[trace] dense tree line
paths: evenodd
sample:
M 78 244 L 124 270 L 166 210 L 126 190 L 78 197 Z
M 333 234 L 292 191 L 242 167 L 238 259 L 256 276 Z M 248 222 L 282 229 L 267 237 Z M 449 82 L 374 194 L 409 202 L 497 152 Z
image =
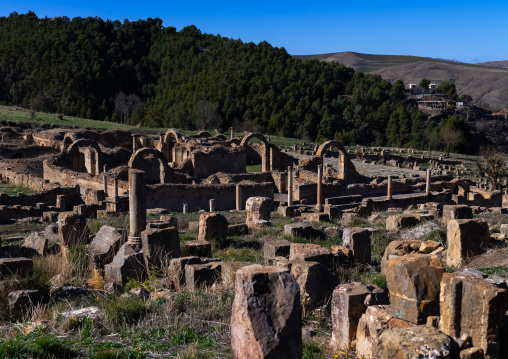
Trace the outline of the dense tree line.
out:
M 383 145 L 425 147 L 432 143 L 434 147 L 446 148 L 439 124 L 427 120 L 414 104 L 405 100 L 403 83 L 399 81 L 392 84 L 377 75 L 359 73 L 340 64 L 310 60 L 303 62 L 290 56 L 284 48 L 276 48 L 265 42 L 257 44 L 202 33 L 193 25 L 178 31 L 173 27 L 162 27 L 162 20 L 157 18 L 124 23 L 97 18 L 51 19 L 39 18 L 32 12 L 22 15 L 14 14 L 0 19 L 0 103 L 18 105 L 37 110 L 111 121 L 123 121 L 150 126 L 190 129 L 226 129 L 232 126 L 239 130 L 256 130 L 271 134 L 319 141 L 334 138 L 346 144 Z

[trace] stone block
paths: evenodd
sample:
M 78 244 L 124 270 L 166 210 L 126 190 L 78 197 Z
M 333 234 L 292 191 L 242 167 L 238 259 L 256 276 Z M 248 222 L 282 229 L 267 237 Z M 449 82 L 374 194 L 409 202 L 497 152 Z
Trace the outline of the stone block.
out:
M 201 287 L 209 286 L 221 280 L 222 262 L 214 262 L 216 263 L 198 264 L 189 264 L 185 266 L 185 274 L 187 289 L 190 290 L 195 290 Z
M 492 281 L 482 277 L 473 272 L 464 271 L 453 273 L 445 273 L 441 284 L 440 305 L 440 317 L 439 329 L 444 333 L 454 338 L 460 338 L 465 334 L 471 337 L 472 346 L 483 349 L 486 358 L 503 358 L 507 353 L 502 353 L 501 348 L 506 340 L 501 331 L 505 323 L 505 314 L 508 308 L 508 291 L 504 282 L 496 286 Z
M 53 211 L 46 211 L 48 212 L 43 212 L 43 217 L 42 215 L 43 221 L 50 222 L 57 222 L 58 218 L 59 212 Z
M 211 213 L 205 212 L 200 215 L 199 224 L 199 229 L 198 240 L 211 242 L 217 244 L 220 248 L 226 241 L 228 229 L 228 223 L 226 218 L 222 215 L 218 213 Z
M 45 300 L 45 296 L 43 292 L 39 290 L 17 290 L 9 293 L 7 297 L 7 304 L 10 311 L 18 314 L 18 313 L 30 311 L 30 309 L 39 305 Z
M 47 239 L 48 237 L 48 244 L 52 244 L 58 242 L 59 240 L 58 230 L 58 226 L 56 225 L 51 224 L 47 226 L 44 231 L 44 235 Z
M 483 349 L 479 348 L 472 347 L 467 349 L 462 350 L 459 354 L 460 355 L 460 359 L 485 359 L 484 353 Z
M 245 224 L 236 224 L 232 225 L 229 225 L 228 228 L 228 232 L 234 235 L 246 235 L 249 233 L 249 229 L 247 225 Z
M 394 317 L 418 324 L 426 323 L 428 316 L 434 316 L 439 315 L 439 302 L 440 284 L 444 271 L 444 267 L 440 259 L 432 255 L 416 254 L 412 254 L 401 257 L 394 258 L 387 261 L 384 272 L 390 294 L 390 299 Z
M 283 206 L 279 206 L 277 212 L 282 216 L 287 218 L 291 218 L 295 216 L 295 212 L 294 207 Z
M 107 283 L 114 282 L 123 286 L 129 279 L 133 279 L 137 281 L 142 282 L 146 276 L 146 266 L 144 257 L 142 251 L 135 248 L 128 244 L 124 244 L 119 250 L 110 264 L 105 265 L 104 269 L 105 271 L 105 279 Z
M 355 227 L 351 228 L 345 228 L 343 232 L 343 246 L 347 248 L 351 251 L 352 257 L 356 262 L 365 264 L 370 263 L 371 259 L 371 238 L 372 230 L 364 228 Z
M 212 251 L 210 242 L 197 240 L 195 241 L 190 241 L 182 242 L 182 246 L 181 250 L 182 252 L 182 256 L 192 256 L 203 257 L 207 258 L 212 257 Z
M 346 212 L 342 214 L 342 216 L 341 221 L 342 225 L 347 226 L 353 225 L 359 216 L 357 213 L 351 212 Z
M 257 228 L 264 225 L 270 221 L 272 208 L 273 204 L 273 200 L 268 197 L 250 197 L 246 202 L 246 207 L 245 207 L 247 215 L 246 223 L 249 228 Z
M 388 230 L 395 231 L 415 226 L 419 224 L 420 220 L 418 216 L 414 215 L 400 214 L 395 214 L 397 215 L 392 215 L 387 218 L 386 223 L 386 229 Z
M 501 224 L 500 227 L 500 234 L 501 234 L 503 238 L 507 238 L 508 236 L 508 224 Z
M 301 261 L 294 262 L 290 262 L 291 273 L 293 274 L 300 288 L 300 294 L 302 306 L 306 313 L 316 308 L 329 304 L 334 290 L 339 283 L 338 277 L 331 273 L 329 269 L 317 262 Z
M 333 221 L 333 220 L 342 218 L 342 212 L 340 209 L 333 205 L 325 204 L 324 209 L 324 213 L 328 215 L 329 220 Z
M 183 288 L 186 285 L 185 268 L 186 265 L 197 264 L 204 264 L 200 257 L 193 257 L 189 256 L 187 257 L 174 258 L 170 260 L 168 271 L 169 273 L 169 278 L 173 287 L 178 290 Z
M 264 265 L 267 266 L 277 266 L 287 268 L 289 269 L 290 267 L 290 263 L 287 257 L 282 257 L 278 256 L 280 257 L 272 257 L 264 258 Z
M 233 304 L 231 319 L 231 343 L 232 357 L 236 359 L 269 358 L 302 358 L 302 337 L 300 296 L 299 287 L 294 277 L 289 270 L 279 267 L 248 266 L 241 269 L 237 272 L 235 287 L 235 298 Z
M 388 304 L 388 294 L 376 286 L 357 282 L 338 285 L 333 292 L 331 307 L 332 329 L 332 336 L 330 344 L 333 348 L 344 350 L 351 348 L 352 342 L 356 336 L 357 329 L 359 321 L 369 305 L 377 305 Z
M 160 268 L 161 268 L 167 265 L 170 258 L 177 258 L 181 256 L 179 234 L 176 227 L 170 227 L 162 229 L 148 229 L 140 233 L 141 234 L 143 253 L 147 267 L 151 265 L 155 265 Z
M 300 237 L 310 239 L 324 239 L 326 236 L 322 231 L 318 230 L 307 224 L 303 223 L 291 223 L 284 226 L 284 234 L 291 237 Z
M 330 270 L 334 270 L 334 256 L 330 249 L 314 244 L 306 243 L 291 243 L 290 250 L 289 261 L 307 261 L 316 262 L 320 263 Z
M 95 263 L 100 268 L 104 268 L 104 265 L 111 262 L 118 251 L 122 240 L 122 235 L 119 231 L 112 227 L 108 226 L 102 226 L 93 239 L 91 243 L 91 248 Z
M 291 243 L 286 240 L 269 240 L 264 242 L 264 258 L 283 257 L 289 257 L 290 253 L 290 249 Z
M 51 298 L 55 300 L 68 299 L 68 298 L 79 297 L 86 295 L 88 292 L 86 289 L 78 287 L 72 286 L 52 286 L 49 293 Z
M 450 358 L 450 354 L 452 341 L 450 337 L 440 332 L 435 328 L 425 325 L 420 326 L 415 326 L 408 328 L 391 328 L 386 330 L 381 333 L 377 341 L 376 352 L 376 358 L 398 358 L 402 359 L 423 358 L 445 359 Z
M 43 232 L 34 232 L 27 237 L 24 242 L 22 246 L 22 252 L 24 256 L 28 257 L 37 256 L 35 255 L 44 256 L 47 254 L 47 250 L 48 240 L 43 234 Z
M 309 212 L 307 213 L 303 213 L 301 214 L 301 218 L 310 222 L 329 222 L 330 220 L 329 215 L 325 213 L 319 212 L 317 213 L 313 212 Z
M 443 208 L 442 218 L 445 220 L 460 219 L 472 219 L 473 217 L 472 209 L 466 205 L 444 205 Z
M 0 274 L 3 276 L 8 276 L 13 274 L 17 274 L 21 276 L 25 276 L 25 274 L 31 272 L 33 267 L 33 263 L 31 259 L 21 257 L 17 258 L 0 258 Z
M 189 231 L 198 231 L 199 229 L 199 221 L 189 221 L 188 227 Z
M 74 213 L 63 212 L 58 217 L 58 230 L 60 241 L 63 246 L 68 247 L 78 245 L 83 245 L 88 244 L 89 240 L 88 230 L 85 217 Z
M 485 251 L 489 244 L 490 238 L 488 223 L 481 219 L 463 219 L 459 220 L 449 220 L 447 226 L 447 243 L 448 247 L 447 252 L 447 265 L 450 266 L 461 267 L 464 263 L 465 260 L 472 256 L 477 255 Z
M 392 319 L 390 306 L 382 305 L 368 306 L 365 312 L 361 317 L 358 323 L 356 335 L 356 350 L 359 357 L 363 357 L 368 359 L 375 358 L 376 342 L 380 334 L 385 330 L 389 328 L 389 320 Z

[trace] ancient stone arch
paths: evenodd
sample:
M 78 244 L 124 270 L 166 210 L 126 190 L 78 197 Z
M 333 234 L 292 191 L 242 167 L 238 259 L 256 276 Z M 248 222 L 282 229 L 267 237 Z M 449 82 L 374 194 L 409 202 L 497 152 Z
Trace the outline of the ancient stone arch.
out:
M 67 150 L 67 153 L 71 156 L 72 160 L 72 170 L 79 172 L 85 172 L 89 173 L 93 175 L 98 175 L 102 166 L 102 152 L 100 148 L 96 142 L 91 140 L 85 139 L 80 139 L 75 141 L 71 144 Z
M 177 129 L 172 128 L 167 130 L 163 138 L 163 141 L 162 152 L 165 157 L 167 162 L 172 162 L 174 161 L 173 150 L 174 144 L 176 143 L 180 144 L 184 142 L 183 140 L 183 136 L 181 134 L 178 129 Z
M 136 151 L 131 157 L 128 163 L 129 168 L 140 169 L 145 171 L 147 178 L 147 182 L 150 182 L 150 177 L 154 177 L 154 171 L 143 167 L 144 163 L 144 159 L 148 156 L 152 156 L 158 159 L 159 165 L 158 177 L 161 184 L 165 183 L 165 178 L 168 167 L 166 160 L 162 152 L 155 149 L 149 148 L 141 148 Z
M 269 165 L 270 167 L 270 152 L 269 145 L 263 135 L 259 133 L 248 133 L 242 140 L 240 143 L 240 147 L 245 147 L 249 142 L 251 139 L 255 138 L 259 139 L 262 143 L 262 151 L 261 155 L 262 163 L 262 170 L 263 172 L 268 171 L 270 170 Z
M 457 194 L 463 196 L 467 196 L 467 193 L 470 192 L 470 184 L 466 181 L 462 179 L 453 179 L 452 181 L 448 182 L 443 182 L 442 187 L 451 191 L 452 194 Z
M 352 182 L 357 178 L 358 174 L 354 166 L 350 160 L 345 149 L 342 144 L 335 140 L 327 141 L 320 145 L 316 153 L 316 154 L 322 161 L 324 156 L 324 152 L 331 147 L 337 148 L 339 150 L 338 169 L 338 177 L 346 183 Z
M 71 132 L 67 132 L 64 136 L 64 138 L 61 144 L 61 151 L 63 151 L 69 146 L 73 143 L 78 140 L 78 138 L 76 134 Z

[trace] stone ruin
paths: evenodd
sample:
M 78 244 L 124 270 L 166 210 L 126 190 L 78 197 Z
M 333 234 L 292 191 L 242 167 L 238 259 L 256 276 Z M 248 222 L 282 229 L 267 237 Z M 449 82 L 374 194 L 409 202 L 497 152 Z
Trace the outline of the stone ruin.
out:
M 329 309 L 332 328 L 329 347 L 339 350 L 354 350 L 364 358 L 500 358 L 508 356 L 506 319 L 508 287 L 505 281 L 467 268 L 468 259 L 484 252 L 508 232 L 493 239 L 487 222 L 472 216 L 480 212 L 507 214 L 502 194 L 469 181 L 451 177 L 449 161 L 393 155 L 387 150 L 349 154 L 337 141 L 327 141 L 308 153 L 301 150 L 293 154 L 272 144 L 262 134 L 250 133 L 238 138 L 204 132 L 186 137 L 174 128 L 163 134 L 144 134 L 121 131 L 70 131 L 57 128 L 34 131 L 30 128 L 8 126 L 0 148 L 0 174 L 2 181 L 32 189 L 35 194 L 0 195 L 0 221 L 7 223 L 28 218 L 58 223 L 45 231 L 31 234 L 20 247 L 4 248 L 0 262 L 0 275 L 25 274 L 33 268 L 32 256 L 48 256 L 49 250 L 66 255 L 73 246 L 83 245 L 91 247 L 96 268 L 104 273 L 106 291 L 118 289 L 131 279 L 143 282 L 152 266 L 169 270 L 167 288 L 193 290 L 223 282 L 236 287 L 231 320 L 231 342 L 233 358 L 302 358 L 302 315 L 318 308 Z M 285 238 L 264 242 L 264 265 L 247 262 L 229 262 L 213 257 L 212 248 L 226 246 L 228 232 L 243 234 L 271 226 L 272 213 L 299 221 L 284 226 Z M 404 234 L 385 248 L 381 262 L 381 271 L 385 275 L 387 290 L 361 282 L 341 283 L 336 274 L 339 267 L 370 265 L 374 228 L 351 226 L 365 218 L 374 218 L 382 212 L 389 214 L 385 220 L 386 230 Z M 424 175 L 406 179 L 392 175 L 374 178 L 359 173 L 352 160 L 361 160 L 397 166 L 411 162 L 413 170 L 426 161 L 431 165 Z M 180 242 L 176 217 L 162 215 L 159 220 L 147 220 L 147 212 L 155 210 L 174 212 L 202 211 L 197 226 L 199 233 L 195 241 Z M 291 238 L 326 239 L 328 234 L 314 227 L 319 222 L 342 223 L 342 245 L 324 246 L 312 243 L 291 242 Z M 129 213 L 128 232 L 104 225 L 93 237 L 89 235 L 86 219 L 116 216 L 121 213 Z M 35 289 L 11 292 L 8 297 L 9 307 L 15 312 L 46 299 Z M 441 243 L 421 239 L 433 229 L 433 220 L 447 225 L 446 251 Z M 247 211 L 245 224 L 229 225 L 227 219 L 217 211 Z M 261 164 L 262 173 L 247 173 L 247 164 Z M 337 157 L 336 165 L 325 165 L 325 157 Z M 60 287 L 56 286 L 52 295 L 62 295 Z M 445 269 L 452 266 L 459 270 L 450 274 Z M 262 144 L 250 143 L 255 138 Z

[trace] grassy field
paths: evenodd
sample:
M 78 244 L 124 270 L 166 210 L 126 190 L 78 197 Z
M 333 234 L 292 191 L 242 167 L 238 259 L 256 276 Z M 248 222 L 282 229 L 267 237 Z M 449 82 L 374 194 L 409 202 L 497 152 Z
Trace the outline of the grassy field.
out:
M 26 194 L 35 193 L 35 191 L 28 188 L 22 187 L 3 182 L 0 182 L 0 193 L 4 193 L 8 195 L 16 195 L 20 192 Z

